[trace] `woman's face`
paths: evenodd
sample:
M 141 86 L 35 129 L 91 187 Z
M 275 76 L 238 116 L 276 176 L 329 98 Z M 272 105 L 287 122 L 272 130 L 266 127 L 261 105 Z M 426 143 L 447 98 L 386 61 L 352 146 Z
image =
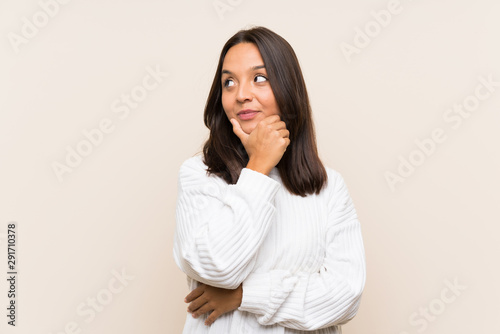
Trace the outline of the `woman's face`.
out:
M 221 80 L 222 88 L 222 104 L 228 119 L 235 118 L 240 124 L 242 129 L 245 133 L 250 134 L 259 122 L 268 116 L 278 114 L 279 116 L 279 109 L 269 82 L 267 78 L 267 73 L 260 53 L 257 47 L 252 43 L 239 43 L 228 50 L 223 63 Z

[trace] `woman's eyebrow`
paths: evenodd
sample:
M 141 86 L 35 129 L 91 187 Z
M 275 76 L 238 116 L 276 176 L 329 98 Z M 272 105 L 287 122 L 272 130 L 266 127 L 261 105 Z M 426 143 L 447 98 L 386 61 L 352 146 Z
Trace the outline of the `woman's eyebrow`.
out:
M 265 65 L 256 65 L 258 66 L 254 66 L 250 68 L 251 71 L 255 71 L 256 70 L 265 68 Z M 231 71 L 224 69 L 222 70 L 222 74 L 227 74 L 232 75 L 233 73 Z

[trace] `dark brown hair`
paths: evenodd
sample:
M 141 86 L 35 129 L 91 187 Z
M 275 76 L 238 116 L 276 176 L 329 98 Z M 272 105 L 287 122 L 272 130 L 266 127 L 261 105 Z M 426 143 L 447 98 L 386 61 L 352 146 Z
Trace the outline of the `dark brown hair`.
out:
M 208 167 L 207 172 L 220 176 L 229 184 L 236 184 L 242 169 L 248 162 L 249 158 L 239 138 L 233 133 L 232 126 L 225 113 L 222 104 L 222 86 L 221 79 L 223 62 L 227 53 L 230 48 L 240 43 L 253 43 L 260 51 L 276 101 L 280 111 L 281 120 L 284 121 L 290 133 L 290 144 L 279 162 L 276 166 L 285 187 L 292 193 L 304 197 L 308 194 L 319 193 L 327 181 L 327 173 L 318 155 L 310 104 L 304 80 L 297 57 L 288 42 L 279 35 L 264 27 L 256 27 L 251 29 L 239 31 L 227 41 L 221 52 L 216 72 L 204 111 L 204 122 L 210 131 L 210 135 L 203 148 L 204 162 Z

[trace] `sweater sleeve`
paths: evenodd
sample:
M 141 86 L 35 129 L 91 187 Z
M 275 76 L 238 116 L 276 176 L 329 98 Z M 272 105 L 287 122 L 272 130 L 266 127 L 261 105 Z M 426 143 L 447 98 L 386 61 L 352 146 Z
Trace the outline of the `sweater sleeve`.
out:
M 199 157 L 194 157 L 183 163 L 179 171 L 178 184 L 178 194 L 176 210 L 176 227 L 174 237 L 174 259 L 181 270 L 194 280 L 217 287 L 231 289 L 237 288 L 252 270 L 258 249 L 267 233 L 275 215 L 274 197 L 281 184 L 267 176 L 244 167 L 236 184 L 229 185 L 217 176 L 207 176 L 206 167 Z
M 366 274 L 365 263 L 365 255 L 360 226 L 354 206 L 343 179 L 340 174 L 335 171 L 331 177 L 336 176 L 334 186 L 330 189 L 328 201 L 328 226 L 326 232 L 326 251 L 322 266 L 318 272 L 291 272 L 287 270 L 272 270 L 268 272 L 252 272 L 243 283 L 243 298 L 239 310 L 254 313 L 260 325 L 269 325 L 278 324 L 285 327 L 301 330 L 314 330 L 344 324 L 354 317 L 357 312 L 364 287 Z

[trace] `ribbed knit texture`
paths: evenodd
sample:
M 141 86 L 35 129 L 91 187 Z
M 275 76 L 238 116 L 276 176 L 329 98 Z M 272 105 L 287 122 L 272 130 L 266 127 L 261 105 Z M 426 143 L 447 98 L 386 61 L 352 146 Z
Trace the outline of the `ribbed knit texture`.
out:
M 341 175 L 327 166 L 328 180 L 327 187 L 318 195 L 303 197 L 292 195 L 282 184 L 278 171 L 275 167 L 268 176 L 244 167 L 236 184 L 229 185 L 219 177 L 207 175 L 202 156 L 198 155 L 185 161 L 179 171 L 174 248 L 174 259 L 181 270 L 186 274 L 190 291 L 201 283 L 234 290 L 243 282 L 243 299 L 239 308 L 218 318 L 211 326 L 204 326 L 205 316 L 195 319 L 187 312 L 184 334 L 292 333 L 341 334 L 340 326 L 354 317 L 358 309 L 366 278 L 364 250 L 360 226 L 349 192 Z

